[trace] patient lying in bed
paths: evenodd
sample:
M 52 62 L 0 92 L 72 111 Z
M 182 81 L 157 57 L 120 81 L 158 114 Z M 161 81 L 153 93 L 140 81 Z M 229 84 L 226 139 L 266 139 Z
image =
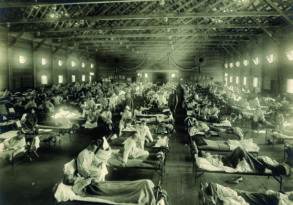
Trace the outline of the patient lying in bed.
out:
M 256 157 L 244 150 L 238 147 L 232 152 L 228 155 L 224 156 L 214 155 L 209 154 L 211 153 L 204 153 L 202 157 L 196 157 L 196 161 L 197 165 L 200 169 L 211 171 L 222 171 L 230 173 L 237 172 L 245 172 L 250 173 L 248 172 L 265 173 L 271 173 L 274 175 L 290 175 L 290 170 L 286 164 L 280 164 L 274 160 L 273 160 L 268 157 L 262 156 Z
M 7 160 L 12 161 L 13 157 L 21 153 L 24 153 L 26 150 L 26 141 L 24 135 L 22 135 L 18 134 L 18 135 L 8 139 L 1 143 L 0 144 L 0 158 L 9 159 Z
M 293 193 L 287 193 L 283 194 L 278 192 L 276 192 L 269 190 L 264 193 L 256 193 L 238 190 L 234 190 L 228 187 L 225 187 L 221 185 L 213 183 L 207 183 L 202 186 L 200 195 L 200 199 L 203 203 L 203 205 L 225 204 L 242 205 L 289 205 L 293 203 Z

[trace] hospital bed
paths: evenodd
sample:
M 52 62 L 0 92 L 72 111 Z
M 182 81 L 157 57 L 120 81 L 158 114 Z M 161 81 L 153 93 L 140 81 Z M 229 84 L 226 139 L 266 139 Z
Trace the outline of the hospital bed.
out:
M 112 154 L 110 159 L 108 161 L 108 165 L 111 169 L 118 170 L 125 169 L 129 169 L 134 170 L 132 169 L 147 170 L 153 170 L 159 173 L 162 181 L 165 171 L 165 161 L 166 155 L 162 152 L 158 152 L 157 154 L 153 154 L 153 153 L 146 159 L 128 159 L 128 161 L 125 166 L 124 164 L 123 166 L 122 155 L 123 154 L 119 153 L 119 150 L 112 150 Z
M 165 153 L 166 155 L 169 151 L 169 136 L 165 134 L 166 135 L 159 135 L 155 134 L 154 136 L 153 134 L 154 142 L 149 143 L 145 143 L 145 149 L 150 152 L 156 152 L 161 151 Z M 121 136 L 117 138 L 111 139 L 111 137 L 108 138 L 112 147 L 121 147 L 123 146 L 123 142 L 126 140 L 129 135 L 130 134 L 126 131 L 122 131 L 122 135 Z
M 292 195 L 292 192 L 282 193 L 275 192 L 271 191 L 261 192 L 251 192 L 240 190 L 233 189 L 229 187 L 225 187 L 221 185 L 213 183 L 201 183 L 200 188 L 198 199 L 200 205 L 210 205 L 213 200 L 214 204 L 221 203 L 224 201 L 237 204 L 240 205 L 246 203 L 249 205 L 284 205 L 288 204 L 293 203 L 289 196 Z
M 79 205 L 81 204 L 94 203 L 98 205 L 116 204 L 125 205 L 168 205 L 167 200 L 167 195 L 165 191 L 161 189 L 160 182 L 156 187 L 151 180 L 145 180 L 145 179 L 133 181 L 106 181 L 98 183 L 104 188 L 99 189 L 99 193 L 94 195 L 83 192 L 82 194 L 76 194 L 78 193 L 71 182 L 67 181 L 65 176 L 72 176 L 79 177 L 77 172 L 76 165 L 76 161 L 72 160 L 64 165 L 64 180 L 54 186 L 54 196 L 57 203 L 68 204 L 73 201 L 77 201 Z M 91 184 L 91 180 L 87 181 L 87 179 L 82 180 L 88 183 L 82 185 L 78 188 L 83 190 L 87 185 Z M 126 200 L 129 202 L 121 201 L 119 200 Z
M 252 170 L 238 171 L 235 169 L 230 167 L 224 166 L 217 166 L 217 167 L 207 162 L 204 157 L 199 157 L 198 153 L 193 154 L 193 173 L 195 181 L 196 184 L 197 180 L 197 179 L 206 173 L 221 174 L 239 175 L 258 176 L 273 177 L 279 184 L 279 190 L 282 191 L 283 189 L 283 183 L 284 177 L 285 175 L 280 174 L 273 174 L 271 170 L 266 169 L 264 173 Z M 289 175 L 290 175 L 290 173 L 286 173 L 286 175 Z
M 240 135 L 235 133 L 235 131 L 230 130 L 218 132 L 219 131 L 210 130 L 206 132 L 199 132 L 196 127 L 192 127 L 194 126 L 187 128 L 187 130 L 189 137 L 194 137 L 198 136 L 206 138 L 210 138 L 214 140 L 219 140 L 227 139 L 225 140 L 232 139 L 238 139 L 238 140 L 242 138 L 244 136 L 240 136 Z
M 142 203 L 138 201 L 139 202 L 134 203 L 114 202 L 111 201 L 111 195 L 105 195 L 101 196 L 97 195 L 78 195 L 74 193 L 73 188 L 72 186 L 63 184 L 64 183 L 59 183 L 57 186 L 56 192 L 54 193 L 55 197 L 55 200 L 58 195 L 63 195 L 63 197 L 61 201 L 55 201 L 59 204 L 66 205 L 78 204 L 79 205 L 93 204 L 100 205 L 142 205 Z M 166 192 L 159 187 L 155 187 L 152 182 L 150 182 L 147 180 L 143 180 L 148 182 L 153 190 L 153 193 L 150 194 L 153 195 L 155 201 L 146 198 L 143 204 L 146 205 L 168 205 L 168 203 L 166 197 Z M 115 182 L 111 182 L 111 184 L 116 183 L 121 183 L 121 181 L 117 181 Z M 142 193 L 141 200 L 143 200 L 144 196 Z M 134 194 L 132 193 L 122 193 L 125 194 Z M 137 190 L 138 192 L 142 190 Z M 78 203 L 73 203 L 76 202 Z
M 258 155 L 260 149 L 256 143 L 254 143 L 252 139 L 236 140 L 210 140 L 200 137 L 194 137 L 196 138 L 191 138 L 191 142 L 190 146 L 192 155 L 195 151 L 206 151 L 213 152 L 221 154 L 221 153 L 225 154 L 226 153 L 232 152 L 235 148 L 240 147 L 247 151 L 247 152 L 251 153 L 255 155 Z

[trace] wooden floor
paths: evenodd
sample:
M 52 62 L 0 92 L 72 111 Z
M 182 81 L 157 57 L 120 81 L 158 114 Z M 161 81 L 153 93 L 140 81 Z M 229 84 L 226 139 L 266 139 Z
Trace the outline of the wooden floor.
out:
M 32 162 L 19 163 L 14 167 L 7 165 L 0 167 L 0 205 L 50 205 L 55 204 L 52 187 L 62 179 L 62 173 L 63 165 L 79 153 L 90 141 L 89 136 L 77 135 L 73 140 L 65 139 L 62 145 L 53 150 L 43 146 L 39 151 L 40 158 Z M 244 181 L 236 185 L 230 184 L 226 182 L 232 175 L 206 174 L 201 177 L 195 185 L 192 173 L 192 161 L 191 163 L 189 148 L 186 141 L 187 137 L 185 132 L 183 123 L 184 117 L 181 112 L 176 115 L 176 132 L 172 137 L 170 143 L 171 148 L 166 165 L 166 173 L 163 181 L 162 186 L 168 193 L 170 205 L 199 205 L 197 198 L 199 187 L 199 183 L 208 181 L 215 182 L 237 189 L 241 189 L 249 191 L 264 191 L 268 189 L 278 190 L 278 185 L 274 179 L 265 177 L 244 176 Z M 272 146 L 264 144 L 264 135 L 252 132 L 248 132 L 248 137 L 252 137 L 254 141 L 258 143 L 261 148 L 261 155 L 267 155 L 279 161 L 283 161 L 283 145 Z M 116 177 L 127 180 L 149 175 L 146 173 L 140 173 L 139 176 L 135 176 L 134 173 L 128 173 L 124 175 L 120 174 Z M 293 177 L 285 178 L 284 191 L 293 191 Z
M 197 180 L 196 185 L 192 172 L 192 161 L 191 161 L 189 148 L 187 140 L 187 134 L 184 130 L 184 117 L 180 111 L 176 116 L 176 132 L 171 140 L 171 149 L 166 166 L 166 175 L 164 179 L 163 186 L 168 192 L 170 204 L 175 205 L 198 205 L 198 194 L 200 183 L 211 182 L 217 183 L 237 189 L 255 192 L 264 192 L 270 189 L 275 191 L 279 191 L 279 185 L 271 176 L 271 178 L 255 176 L 243 176 L 243 181 L 238 184 L 230 184 L 231 177 L 235 177 L 235 175 L 223 174 L 205 174 Z M 246 135 L 245 138 L 251 138 L 260 146 L 260 155 L 268 156 L 280 162 L 284 161 L 283 145 L 274 145 L 274 146 L 265 144 L 265 137 L 263 133 L 254 132 L 250 130 L 245 130 Z M 293 177 L 291 176 L 285 178 L 284 187 L 283 185 L 284 191 L 293 191 Z

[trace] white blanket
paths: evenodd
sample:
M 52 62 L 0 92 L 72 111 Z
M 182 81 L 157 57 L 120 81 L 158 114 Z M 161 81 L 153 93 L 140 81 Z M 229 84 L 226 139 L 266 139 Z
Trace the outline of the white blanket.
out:
M 248 152 L 259 152 L 259 148 L 260 149 L 257 144 L 253 142 L 253 139 L 244 139 L 242 140 L 228 140 L 227 142 L 230 148 L 230 150 L 233 150 L 237 148 L 238 147 L 239 147 L 247 151 Z
M 248 163 L 246 161 L 242 161 L 238 163 L 237 167 L 235 169 L 230 167 L 224 166 L 222 162 L 219 158 L 217 159 L 211 156 L 205 157 L 207 158 L 199 157 L 195 156 L 196 163 L 198 167 L 199 168 L 203 170 L 210 171 L 218 171 L 230 173 L 235 173 L 239 172 L 244 173 L 252 173 L 253 171 L 250 167 Z M 265 173 L 271 173 L 271 171 L 266 169 Z
M 116 205 L 156 205 L 155 198 L 153 191 L 154 185 L 150 180 L 138 180 L 136 181 L 130 181 L 104 182 L 101 186 L 101 190 L 103 193 L 103 195 L 87 195 L 83 196 L 75 194 L 72 186 L 69 186 L 62 183 L 59 184 L 56 191 L 54 196 L 57 202 L 76 201 L 80 201 L 98 203 L 102 203 Z
M 16 130 L 13 130 L 0 134 L 0 139 L 3 140 L 8 140 L 12 138 L 17 136 L 18 131 Z

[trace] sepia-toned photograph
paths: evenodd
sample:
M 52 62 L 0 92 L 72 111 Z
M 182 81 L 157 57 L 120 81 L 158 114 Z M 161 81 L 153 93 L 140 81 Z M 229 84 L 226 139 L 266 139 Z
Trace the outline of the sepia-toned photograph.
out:
M 293 0 L 40 0 L 0 0 L 0 205 L 293 205 Z

